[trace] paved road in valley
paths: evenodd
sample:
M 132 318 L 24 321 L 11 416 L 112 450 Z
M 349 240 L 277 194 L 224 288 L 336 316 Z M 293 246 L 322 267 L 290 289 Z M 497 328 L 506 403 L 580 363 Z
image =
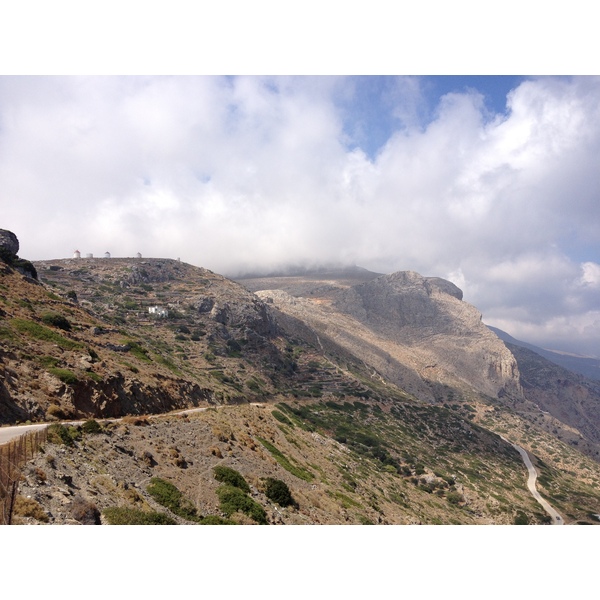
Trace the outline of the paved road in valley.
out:
M 564 525 L 564 520 L 560 514 L 541 496 L 536 487 L 536 480 L 538 475 L 536 470 L 532 463 L 528 454 L 524 449 L 508 440 L 502 436 L 500 436 L 505 441 L 513 446 L 520 454 L 528 470 L 529 475 L 527 483 L 528 489 L 536 500 L 552 518 L 552 524 L 557 525 Z

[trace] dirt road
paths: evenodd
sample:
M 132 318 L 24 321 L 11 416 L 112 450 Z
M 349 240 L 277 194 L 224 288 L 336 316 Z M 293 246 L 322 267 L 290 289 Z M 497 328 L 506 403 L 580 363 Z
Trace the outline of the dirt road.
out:
M 552 518 L 552 525 L 564 525 L 564 520 L 560 514 L 541 496 L 536 487 L 536 482 L 538 474 L 530 459 L 529 455 L 524 449 L 501 436 L 503 440 L 512 445 L 520 454 L 528 470 L 529 475 L 527 483 L 528 489 L 536 500 Z

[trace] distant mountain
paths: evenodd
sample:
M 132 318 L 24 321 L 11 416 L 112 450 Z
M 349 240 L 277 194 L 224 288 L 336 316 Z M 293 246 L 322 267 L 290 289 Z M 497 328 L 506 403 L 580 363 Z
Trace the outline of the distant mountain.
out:
M 492 331 L 502 340 L 514 345 L 529 349 L 550 361 L 568 370 L 585 376 L 600 382 L 600 360 L 595 358 L 580 356 L 548 350 L 516 339 L 500 329 L 488 325 L 488 328 Z

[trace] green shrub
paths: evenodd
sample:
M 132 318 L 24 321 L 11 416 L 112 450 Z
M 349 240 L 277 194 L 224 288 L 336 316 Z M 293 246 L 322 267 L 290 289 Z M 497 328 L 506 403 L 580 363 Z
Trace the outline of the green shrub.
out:
M 9 328 L 5 327 L 0 327 L 0 340 L 12 341 L 14 338 L 14 336 L 12 332 Z
M 129 352 L 134 356 L 140 360 L 147 362 L 151 362 L 151 358 L 149 357 L 148 352 L 140 343 L 132 340 L 124 340 L 123 343 L 125 345 L 129 348 Z
M 271 443 L 257 436 L 258 441 L 267 449 L 281 466 L 289 472 L 299 478 L 309 482 L 313 480 L 314 476 L 311 472 L 307 470 L 292 464 L 288 458 Z
M 238 471 L 226 466 L 218 465 L 213 468 L 213 471 L 215 479 L 220 482 L 226 484 L 236 487 L 247 493 L 250 493 L 250 487 L 242 475 Z
M 78 378 L 74 373 L 67 369 L 52 367 L 48 368 L 48 372 L 59 379 L 63 382 L 70 385 L 76 384 L 78 382 Z
M 102 428 L 97 421 L 93 419 L 89 419 L 82 424 L 82 430 L 84 433 L 91 434 L 102 433 Z
M 109 507 L 104 510 L 102 514 L 110 525 L 176 525 L 176 521 L 164 513 L 154 512 L 148 512 L 126 507 Z
M 463 495 L 456 491 L 449 491 L 446 497 L 448 502 L 452 504 L 457 505 L 462 502 L 464 501 Z
M 66 331 L 70 331 L 72 327 L 70 323 L 67 318 L 59 314 L 53 312 L 49 312 L 43 314 L 41 318 L 44 324 L 56 327 L 62 329 Z
M 291 420 L 287 418 L 284 414 L 279 411 L 274 409 L 271 414 L 276 419 L 282 423 L 290 426 L 294 427 L 294 425 Z
M 170 510 L 175 514 L 185 519 L 195 521 L 201 520 L 194 506 L 182 493 L 176 486 L 169 482 L 160 478 L 155 477 L 151 479 L 146 491 L 160 504 Z
M 283 507 L 292 506 L 297 506 L 297 504 L 293 497 L 289 488 L 286 483 L 281 480 L 272 478 L 267 478 L 265 484 L 265 495 L 271 500 Z
M 241 353 L 242 348 L 239 342 L 233 339 L 229 339 L 226 343 L 227 347 L 227 352 L 229 357 L 236 357 L 238 358 L 242 356 Z
M 247 387 L 252 391 L 257 393 L 262 391 L 262 389 L 260 383 L 254 378 L 252 378 L 246 382 Z
M 255 521 L 260 524 L 268 524 L 265 509 L 248 496 L 239 488 L 228 485 L 223 485 L 218 488 L 216 492 L 220 500 L 220 508 L 228 517 L 237 512 L 241 512 L 245 514 Z
M 199 524 L 202 525 L 234 525 L 236 522 L 214 515 L 208 515 L 203 517 Z
M 79 440 L 81 437 L 81 433 L 75 426 L 67 426 L 55 423 L 49 426 L 47 432 L 47 438 L 49 443 L 62 444 L 69 446 L 73 446 L 75 441 Z
M 123 302 L 122 302 L 121 306 L 127 310 L 137 310 L 139 307 L 137 303 L 131 300 L 128 299 Z
M 81 343 L 75 342 L 60 335 L 59 333 L 44 326 L 29 320 L 18 318 L 14 318 L 11 323 L 18 331 L 36 339 L 43 341 L 48 341 L 56 344 L 62 348 L 68 350 L 72 350 L 83 347 Z
M 527 515 L 522 512 L 518 512 L 516 516 L 515 515 L 514 524 L 517 525 L 527 525 L 529 524 L 529 520 L 527 516 Z
M 41 365 L 46 368 L 51 367 L 56 367 L 60 362 L 60 360 L 54 357 L 48 356 L 40 356 L 42 357 L 38 357 L 38 360 Z
M 90 372 L 86 372 L 86 376 L 93 381 L 97 383 L 103 382 L 103 378 L 98 374 L 92 371 L 88 371 Z

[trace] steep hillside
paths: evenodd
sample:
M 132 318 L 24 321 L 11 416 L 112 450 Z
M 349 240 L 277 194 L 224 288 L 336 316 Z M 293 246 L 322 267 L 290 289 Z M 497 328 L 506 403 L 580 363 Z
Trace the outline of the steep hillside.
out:
M 155 417 L 106 424 L 101 428 L 71 429 L 64 442 L 58 437 L 25 469 L 15 521 L 23 523 L 95 523 L 136 522 L 162 515 L 180 524 L 213 523 L 223 519 L 236 523 L 303 524 L 548 524 L 549 518 L 526 490 L 525 470 L 517 452 L 496 435 L 470 422 L 451 410 L 408 402 L 382 408 L 360 402 L 291 401 L 272 406 L 231 406 L 188 415 Z M 544 479 L 567 522 L 592 522 L 597 507 L 592 484 L 565 478 L 550 467 L 544 467 Z M 233 469 L 248 483 L 245 493 L 237 492 L 236 502 L 224 498 L 224 483 L 216 477 L 215 467 Z M 291 495 L 289 506 L 269 494 L 269 479 L 284 483 Z M 152 493 L 158 484 L 170 494 Z
M 364 382 L 369 370 L 349 355 L 343 371 L 324 358 L 319 348 L 277 328 L 271 310 L 259 298 L 238 284 L 208 270 L 169 259 L 68 259 L 36 262 L 38 281 L 4 265 L 0 271 L 0 423 L 57 418 L 80 418 L 159 413 L 178 408 L 249 402 L 276 397 L 281 392 L 307 397 L 329 393 L 371 394 Z
M 153 413 L 210 403 L 245 402 L 275 391 L 277 375 L 290 366 L 291 361 L 263 303 L 238 285 L 206 270 L 167 260 L 114 259 L 109 262 L 81 259 L 38 262 L 39 283 L 3 266 L 0 283 L 0 329 L 2 368 L 1 402 L 4 408 L 0 418 L 5 423 L 17 420 Z M 148 313 L 152 305 L 169 311 L 164 318 Z
M 15 515 L 22 522 L 115 522 L 115 515 L 180 522 L 359 523 L 548 523 L 548 517 L 526 489 L 526 471 L 517 451 L 497 434 L 501 434 L 530 451 L 541 474 L 540 486 L 568 522 L 594 523 L 600 511 L 600 464 L 589 459 L 598 450 L 576 423 L 545 413 L 536 397 L 526 395 L 535 373 L 520 374 L 512 352 L 481 324 L 479 312 L 462 301 L 460 290 L 446 281 L 409 272 L 383 276 L 358 269 L 249 280 L 242 285 L 207 270 L 169 259 L 68 259 L 16 264 L 13 253 L 0 266 L 0 423 L 47 421 L 55 423 L 45 449 L 23 469 Z M 223 489 L 214 472 L 218 465 L 239 471 L 249 486 L 242 494 Z M 284 508 L 271 499 L 273 480 L 286 483 L 295 501 Z M 198 408 L 202 411 L 176 416 L 169 411 Z M 85 425 L 59 424 L 78 417 Z M 127 415 L 123 421 L 100 421 Z
M 517 359 L 521 373 L 521 380 L 527 397 L 538 405 L 541 411 L 551 414 L 558 420 L 580 432 L 585 438 L 594 442 L 600 451 L 600 383 L 569 371 L 547 360 L 533 351 L 507 343 L 508 347 Z M 582 441 L 574 439 L 571 443 L 578 444 Z M 600 456 L 599 451 L 595 455 Z
M 568 353 L 549 350 L 515 339 L 507 333 L 495 327 L 488 326 L 500 339 L 513 345 L 526 348 L 538 354 L 547 360 L 562 367 L 563 368 L 579 374 L 596 381 L 600 381 L 600 360 L 596 358 L 573 355 Z
M 568 372 L 561 374 L 552 365 L 539 356 L 537 361 L 525 360 L 526 354 L 513 346 L 505 344 L 481 322 L 481 315 L 475 308 L 462 301 L 462 291 L 443 279 L 423 277 L 411 271 L 382 276 L 372 273 L 359 273 L 360 279 L 331 271 L 325 277 L 321 274 L 239 280 L 273 307 L 280 326 L 316 344 L 330 357 L 352 356 L 372 368 L 373 379 L 394 384 L 417 398 L 429 402 L 450 402 L 459 401 L 505 408 L 538 427 L 577 447 L 584 455 L 600 460 L 597 429 L 600 425 L 600 391 L 594 382 Z M 526 372 L 522 378 L 520 368 Z
M 322 338 L 328 338 L 374 368 L 383 377 L 422 399 L 432 401 L 438 398 L 444 386 L 460 388 L 466 393 L 475 392 L 491 396 L 504 395 L 521 396 L 517 364 L 514 358 L 501 341 L 481 323 L 481 315 L 474 307 L 462 301 L 462 292 L 451 283 L 438 278 L 426 278 L 412 272 L 401 272 L 376 278 L 350 287 L 318 285 L 308 289 L 306 283 L 297 285 L 294 295 L 279 289 L 256 291 L 258 296 L 274 305 L 277 309 L 306 323 Z M 298 287 L 309 292 L 300 298 Z

